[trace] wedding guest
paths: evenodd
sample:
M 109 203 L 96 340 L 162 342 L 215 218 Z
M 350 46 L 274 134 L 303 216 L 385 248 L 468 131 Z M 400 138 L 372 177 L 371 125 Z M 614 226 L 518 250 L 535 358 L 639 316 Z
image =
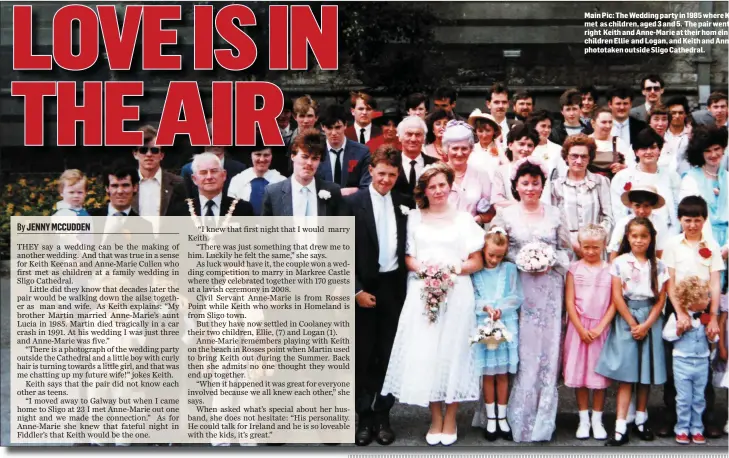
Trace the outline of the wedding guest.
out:
M 89 216 L 88 211 L 84 208 L 84 204 L 87 193 L 87 178 L 85 174 L 77 169 L 69 169 L 64 171 L 59 179 L 58 191 L 62 198 L 56 205 L 57 210 L 53 216 Z
M 223 189 L 223 194 L 227 195 L 230 182 L 233 177 L 246 169 L 246 165 L 234 159 L 227 154 L 226 146 L 212 146 L 206 148 L 205 152 L 211 153 L 217 156 L 221 164 L 222 169 L 225 170 L 225 179 Z M 194 182 L 192 178 L 193 173 L 192 166 L 192 162 L 189 162 L 182 167 L 181 173 L 184 183 L 187 197 L 195 199 L 198 195 L 198 187 Z M 210 132 L 213 129 L 209 128 Z
M 355 310 L 355 375 L 356 395 L 355 406 L 359 420 L 354 442 L 361 446 L 368 445 L 374 439 L 383 446 L 395 441 L 395 435 L 390 426 L 389 413 L 394 404 L 394 396 L 380 394 L 391 353 L 401 309 L 405 300 L 407 276 L 405 261 L 405 249 L 407 218 L 409 212 L 408 199 L 393 189 L 398 177 L 402 159 L 400 151 L 390 145 L 382 145 L 373 153 L 369 171 L 372 176 L 372 182 L 369 188 L 361 190 L 345 199 L 355 218 L 357 229 L 355 233 L 355 299 L 357 306 Z
M 252 166 L 235 176 L 231 181 L 228 191 L 228 196 L 250 202 L 253 208 L 254 215 L 261 215 L 263 197 L 266 186 L 270 184 L 277 183 L 286 179 L 279 171 L 271 168 L 273 155 L 271 147 L 266 146 L 259 134 L 256 138 L 255 146 L 246 147 L 250 152 L 251 162 Z
M 447 153 L 448 161 L 454 172 L 454 181 L 448 201 L 459 211 L 466 211 L 472 215 L 476 223 L 481 224 L 489 222 L 496 211 L 490 211 L 491 205 L 490 201 L 491 183 L 487 172 L 468 163 L 469 156 L 473 153 L 474 137 L 472 128 L 466 122 L 453 120 L 448 123 L 443 136 L 443 147 Z
M 540 200 L 546 181 L 547 167 L 535 158 L 525 157 L 515 163 L 510 178 L 516 204 L 499 209 L 491 225 L 504 228 L 509 235 L 508 260 L 515 261 L 521 249 L 527 244 L 538 241 L 550 246 L 556 254 L 555 264 L 545 272 L 535 273 L 520 271 L 519 275 L 523 290 L 524 297 L 519 324 L 520 345 L 519 350 L 519 367 L 508 402 L 507 419 L 516 442 L 549 441 L 555 429 L 558 400 L 557 382 L 560 371 L 560 360 L 564 277 L 569 263 L 570 245 L 569 234 L 563 213 L 560 209 L 544 203 Z
M 597 150 L 595 158 L 590 166 L 589 170 L 594 173 L 603 175 L 610 179 L 621 170 L 635 164 L 635 157 L 629 143 L 627 143 L 618 136 L 612 135 L 613 125 L 613 115 L 610 109 L 604 108 L 599 108 L 594 112 L 592 121 L 593 133 L 589 136 L 595 139 Z
M 592 116 L 594 111 L 597 107 L 597 102 L 599 98 L 599 94 L 597 90 L 594 86 L 581 86 L 579 90 L 582 100 L 580 106 L 580 122 L 585 125 L 591 126 Z
M 634 139 L 638 133 L 647 127 L 645 119 L 630 118 L 630 114 L 633 98 L 632 90 L 626 86 L 618 86 L 610 89 L 607 94 L 608 106 L 612 113 L 613 124 L 611 134 L 620 138 L 625 145 L 632 145 Z
M 377 108 L 376 100 L 369 94 L 362 92 L 353 92 L 350 96 L 351 114 L 354 119 L 354 123 L 350 126 L 346 127 L 345 135 L 348 140 L 364 145 L 372 139 L 382 134 L 381 127 L 372 123 L 373 115 L 373 110 Z
M 514 169 L 514 164 L 524 158 L 531 156 L 539 139 L 538 133 L 525 124 L 520 124 L 513 127 L 507 136 L 507 140 L 509 146 L 505 153 L 510 162 L 499 167 L 494 173 L 492 182 L 491 203 L 497 208 L 513 205 L 517 203 L 517 199 L 512 191 L 510 178 Z M 544 202 L 549 202 L 550 194 L 547 194 L 544 198 Z
M 675 152 L 677 165 L 676 171 L 682 177 L 690 167 L 686 158 L 686 149 L 688 145 L 692 128 L 688 117 L 689 109 L 687 99 L 683 96 L 670 98 L 665 102 L 669 113 L 669 126 L 664 137 L 665 142 L 671 150 Z
M 587 125 L 583 125 L 580 119 L 582 96 L 578 89 L 571 88 L 567 90 L 561 95 L 559 100 L 563 122 L 553 126 L 549 139 L 558 145 L 562 145 L 569 136 L 579 134 L 590 134 L 591 130 Z
M 392 145 L 398 150 L 402 150 L 402 145 L 401 145 L 397 135 L 397 125 L 403 118 L 399 109 L 395 106 L 386 108 L 383 111 L 382 115 L 373 119 L 373 124 L 381 129 L 381 134 L 368 141 L 366 145 L 372 154 L 383 144 Z
M 635 217 L 645 218 L 650 220 L 656 232 L 656 257 L 661 258 L 667 241 L 670 237 L 668 231 L 668 227 L 663 217 L 654 211 L 662 208 L 665 204 L 665 200 L 658 192 L 654 185 L 648 184 L 641 184 L 639 183 L 634 186 L 627 186 L 625 190 L 620 197 L 620 201 L 626 208 L 630 209 L 630 214 L 622 216 L 618 218 L 609 243 L 607 248 L 611 263 L 617 256 L 625 233 L 625 229 L 628 223 Z
M 596 146 L 594 140 L 584 134 L 578 134 L 567 138 L 562 147 L 562 156 L 569 166 L 566 176 L 556 178 L 551 187 L 551 205 L 563 209 L 570 234 L 570 238 L 573 250 L 578 257 L 582 256 L 581 246 L 578 241 L 579 230 L 589 224 L 598 224 L 609 234 L 614 222 L 611 208 L 610 185 L 608 180 L 603 176 L 594 174 L 588 171 L 588 166 L 595 156 L 596 152 Z
M 454 172 L 447 164 L 440 162 L 426 167 L 419 179 L 415 196 L 419 208 L 409 213 L 407 230 L 406 263 L 409 273 L 407 295 L 400 318 L 383 388 L 382 395 L 393 394 L 402 403 L 430 407 L 431 423 L 425 440 L 430 445 L 451 445 L 457 441 L 456 415 L 459 403 L 479 399 L 478 369 L 475 363 L 475 352 L 466 338 L 475 328 L 474 293 L 469 274 L 481 270 L 483 262 L 480 253 L 484 243 L 484 232 L 467 212 L 458 211 L 447 201 L 454 181 Z M 447 305 L 431 308 L 428 314 L 423 314 L 425 280 L 418 273 L 426 274 L 429 284 L 436 272 L 441 272 L 439 281 L 454 282 L 447 292 Z M 436 266 L 451 266 L 448 272 L 442 271 Z
M 507 164 L 509 161 L 504 152 L 500 150 L 496 140 L 500 135 L 501 129 L 499 125 L 493 117 L 487 113 L 482 113 L 480 109 L 475 109 L 470 115 L 467 122 L 474 128 L 478 141 L 474 146 L 473 152 L 469 157 L 469 164 L 480 168 L 487 171 L 491 180 L 496 170 L 499 166 Z
M 634 118 L 640 121 L 648 121 L 648 114 L 653 110 L 656 105 L 661 104 L 661 100 L 664 90 L 664 81 L 659 75 L 653 74 L 644 77 L 641 82 L 642 93 L 645 98 L 645 103 L 631 109 L 629 115 Z
M 402 166 L 395 187 L 397 191 L 407 196 L 411 202 L 413 207 L 415 204 L 413 198 L 414 192 L 417 182 L 421 175 L 425 166 L 435 163 L 439 160 L 423 153 L 422 151 L 426 135 L 428 131 L 427 125 L 420 117 L 411 115 L 403 119 L 398 125 L 398 137 L 402 146 Z
M 550 172 L 548 179 L 552 180 L 559 176 L 564 176 L 567 171 L 567 165 L 562 157 L 562 148 L 559 144 L 552 142 L 549 138 L 552 131 L 552 120 L 549 113 L 545 110 L 540 110 L 532 114 L 526 123 L 536 131 L 539 135 L 539 143 L 535 148 L 533 153 L 534 157 L 538 158 L 548 165 Z
M 405 107 L 408 116 L 417 116 L 424 120 L 428 114 L 429 106 L 429 101 L 428 97 L 424 94 L 420 93 L 414 93 L 409 95 L 406 99 L 405 103 Z
M 441 109 L 437 109 L 426 117 L 427 131 L 426 138 L 427 144 L 424 150 L 425 154 L 438 160 L 445 162 L 448 160 L 447 154 L 443 147 L 442 142 L 443 135 L 447 124 L 453 117 L 446 111 Z

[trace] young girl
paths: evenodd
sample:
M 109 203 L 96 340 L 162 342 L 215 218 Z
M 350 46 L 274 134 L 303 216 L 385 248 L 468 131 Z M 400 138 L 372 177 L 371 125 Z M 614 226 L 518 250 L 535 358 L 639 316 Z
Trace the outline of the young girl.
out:
M 619 382 L 617 401 L 617 419 L 614 437 L 607 442 L 607 446 L 620 446 L 628 442 L 626 419 L 632 393 L 633 384 L 637 383 L 636 412 L 634 432 L 643 440 L 650 441 L 654 439 L 654 435 L 647 423 L 647 406 L 650 384 L 660 385 L 666 382 L 666 372 L 662 336 L 662 321 L 661 316 L 666 297 L 667 270 L 664 264 L 656 258 L 656 232 L 650 220 L 638 217 L 631 220 L 627 225 L 618 256 L 611 265 L 612 285 L 612 300 L 617 312 L 596 368 L 596 373 Z
M 59 180 L 59 190 L 62 200 L 56 204 L 57 212 L 53 215 L 64 216 L 89 216 L 89 213 L 82 207 L 85 201 L 87 190 L 87 178 L 80 170 L 74 169 L 70 169 L 63 172 Z
M 569 319 L 564 345 L 564 384 L 575 389 L 579 413 L 579 424 L 576 434 L 577 439 L 589 439 L 591 427 L 594 438 L 600 440 L 607 439 L 607 433 L 602 423 L 602 415 L 605 397 L 605 390 L 610 384 L 609 380 L 595 372 L 595 367 L 608 334 L 606 330 L 615 316 L 615 309 L 611 301 L 611 286 L 610 265 L 601 259 L 607 236 L 606 230 L 601 226 L 594 224 L 589 224 L 579 230 L 578 239 L 583 256 L 581 260 L 572 264 L 567 275 L 565 290 L 566 309 Z M 593 409 L 591 422 L 588 413 L 589 389 L 593 389 Z
M 485 317 L 490 316 L 492 320 L 501 320 L 513 337 L 511 341 L 501 343 L 496 350 L 488 350 L 484 344 L 477 344 L 477 364 L 481 367 L 484 405 L 486 415 L 485 436 L 488 441 L 495 441 L 499 436 L 506 440 L 513 440 L 511 431 L 506 418 L 509 385 L 508 374 L 516 374 L 518 364 L 518 317 L 517 312 L 523 300 L 523 296 L 515 263 L 502 262 L 508 249 L 508 239 L 505 229 L 493 226 L 486 235 L 483 253 L 485 268 L 471 275 L 476 299 L 475 308 L 478 326 L 482 324 Z M 477 411 L 473 426 L 482 426 L 483 411 Z M 498 402 L 498 415 L 496 407 L 494 402 Z

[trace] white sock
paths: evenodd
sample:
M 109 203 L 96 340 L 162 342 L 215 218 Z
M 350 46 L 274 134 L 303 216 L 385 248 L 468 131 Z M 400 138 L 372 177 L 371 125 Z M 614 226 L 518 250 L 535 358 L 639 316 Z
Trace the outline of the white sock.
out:
M 595 411 L 593 411 L 592 414 L 592 424 L 602 424 L 602 416 L 603 412 Z
M 640 411 L 636 411 L 635 423 L 638 427 L 640 431 L 643 431 L 643 424 L 647 421 L 648 417 L 647 412 Z
M 496 432 L 496 420 L 493 419 L 496 417 L 495 404 L 491 403 L 489 404 L 485 404 L 486 411 L 487 415 L 487 425 L 486 430 L 490 433 Z
M 498 410 L 499 426 L 502 432 L 509 432 L 510 430 L 508 423 L 506 419 L 506 414 L 507 406 L 505 405 L 498 405 Z
M 616 423 L 616 427 L 615 432 L 620 434 L 623 435 L 626 433 L 627 428 L 627 424 L 626 420 L 617 419 Z
M 579 416 L 580 422 L 581 424 L 586 423 L 590 424 L 589 423 L 589 411 L 587 410 L 583 410 L 579 411 Z

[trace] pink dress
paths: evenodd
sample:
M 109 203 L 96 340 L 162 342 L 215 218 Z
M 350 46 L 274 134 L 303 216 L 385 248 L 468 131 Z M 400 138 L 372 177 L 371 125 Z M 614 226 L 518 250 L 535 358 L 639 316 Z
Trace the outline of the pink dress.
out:
M 582 260 L 571 264 L 569 272 L 573 274 L 576 311 L 583 326 L 588 330 L 596 327 L 606 312 L 611 302 L 611 277 L 608 263 L 604 262 L 601 267 L 589 267 Z M 565 336 L 564 347 L 564 380 L 567 387 L 578 388 L 603 389 L 608 387 L 610 383 L 608 379 L 596 373 L 595 370 L 600 354 L 609 332 L 609 327 L 595 340 L 590 345 L 583 342 L 571 321 L 569 319 Z

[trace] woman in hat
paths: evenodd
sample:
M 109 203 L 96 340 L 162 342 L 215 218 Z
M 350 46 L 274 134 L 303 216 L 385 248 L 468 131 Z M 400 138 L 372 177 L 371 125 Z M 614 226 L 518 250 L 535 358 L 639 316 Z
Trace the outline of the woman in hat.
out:
M 468 123 L 475 131 L 478 140 L 469 158 L 469 164 L 474 165 L 488 172 L 490 180 L 493 180 L 493 176 L 496 169 L 500 166 L 510 162 L 495 140 L 501 135 L 501 128 L 493 116 L 487 113 L 482 113 L 480 109 L 475 109 L 470 115 L 468 119 Z
M 593 139 L 582 133 L 567 137 L 562 147 L 562 158 L 567 161 L 568 169 L 566 176 L 558 176 L 552 184 L 551 191 L 551 204 L 564 210 L 574 252 L 581 258 L 581 250 L 577 235 L 580 228 L 592 223 L 602 226 L 609 235 L 612 228 L 613 220 L 610 199 L 610 184 L 606 177 L 591 173 L 587 170 L 590 162 L 594 159 L 596 152 L 596 146 Z
M 620 246 L 624 236 L 626 225 L 635 217 L 646 218 L 651 222 L 656 232 L 656 254 L 660 258 L 667 240 L 668 232 L 667 224 L 663 216 L 656 212 L 665 206 L 666 201 L 658 192 L 653 184 L 639 182 L 635 184 L 629 183 L 618 201 L 629 210 L 629 214 L 617 218 L 615 227 L 607 248 L 611 261 L 617 257 Z
M 484 224 L 491 220 L 495 212 L 489 212 L 491 205 L 490 200 L 491 182 L 487 171 L 469 163 L 469 158 L 473 154 L 474 144 L 473 128 L 462 121 L 450 120 L 447 125 L 442 140 L 448 163 L 453 169 L 455 178 L 449 197 L 449 202 L 459 210 L 469 212 L 478 224 Z
M 388 107 L 383 112 L 381 116 L 377 117 L 373 117 L 372 123 L 382 129 L 382 134 L 370 139 L 366 144 L 371 153 L 384 144 L 392 145 L 399 150 L 402 151 L 402 147 L 397 134 L 397 125 L 402 119 L 402 115 L 400 111 L 397 107 Z
M 665 222 L 669 231 L 668 235 L 674 235 L 680 233 L 680 226 L 677 215 L 678 197 L 681 183 L 681 179 L 676 171 L 667 167 L 660 167 L 658 163 L 661 155 L 661 150 L 664 144 L 663 138 L 651 128 L 646 128 L 639 133 L 633 141 L 637 162 L 636 166 L 631 166 L 617 173 L 611 183 L 611 199 L 613 211 L 613 217 L 617 220 L 632 213 L 629 207 L 624 206 L 620 199 L 628 184 L 633 187 L 639 184 L 648 184 L 654 186 L 665 200 L 666 204 L 656 211 Z

